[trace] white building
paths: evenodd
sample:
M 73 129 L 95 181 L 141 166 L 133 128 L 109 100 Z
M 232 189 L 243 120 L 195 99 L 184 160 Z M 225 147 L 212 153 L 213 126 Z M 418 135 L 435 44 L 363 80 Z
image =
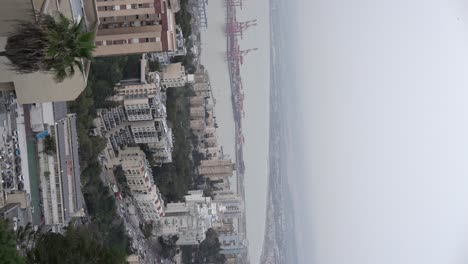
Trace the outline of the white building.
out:
M 121 166 L 126 178 L 127 183 L 131 192 L 134 193 L 149 193 L 153 185 L 152 172 L 149 166 L 144 153 L 137 147 L 130 147 L 120 152 L 120 162 Z
M 180 26 L 176 25 L 175 29 L 176 35 L 176 50 L 172 51 L 161 52 L 149 53 L 148 55 L 151 60 L 156 60 L 163 66 L 170 64 L 170 60 L 175 57 L 178 56 L 185 56 L 187 52 L 185 45 L 185 40 Z
M 143 220 L 147 222 L 152 221 L 156 221 L 160 219 L 160 218 L 164 216 L 163 203 L 161 196 L 156 186 L 157 185 L 153 185 L 150 192 L 145 194 L 141 193 L 132 194 L 137 203 L 137 205 L 143 217 Z
M 196 191 L 190 191 L 188 195 L 185 198 L 185 203 L 169 203 L 166 208 L 164 217 L 159 220 L 162 235 L 178 235 L 179 237 L 177 244 L 180 245 L 197 245 L 205 239 L 205 232 L 212 227 L 217 218 L 218 211 L 217 204 L 212 202 L 210 197 L 203 197 L 203 191 L 198 190 Z
M 167 89 L 167 88 L 176 87 L 184 87 L 187 82 L 187 77 L 185 73 L 185 69 L 183 65 L 180 63 L 175 63 L 167 65 L 162 71 L 161 74 L 161 80 L 160 80 L 162 88 Z
M 172 137 L 172 130 L 168 126 L 166 120 L 167 114 L 165 104 L 166 98 L 166 94 L 160 90 L 159 85 L 148 83 L 135 83 L 130 84 L 123 82 L 115 88 L 117 93 L 111 100 L 121 103 L 118 107 L 98 110 L 98 118 L 93 122 L 98 129 L 98 134 L 108 139 L 106 157 L 109 161 L 114 159 L 114 164 L 119 151 L 125 146 L 134 146 L 137 144 L 148 144 L 149 149 L 154 153 L 154 161 L 158 164 L 172 162 L 172 152 L 173 148 Z
M 145 221 L 153 221 L 158 219 L 164 215 L 162 199 L 157 187 L 154 183 L 151 169 L 143 151 L 137 147 L 128 147 L 120 153 L 121 165 L 128 185 L 131 192 L 137 203 L 137 205 L 141 212 Z

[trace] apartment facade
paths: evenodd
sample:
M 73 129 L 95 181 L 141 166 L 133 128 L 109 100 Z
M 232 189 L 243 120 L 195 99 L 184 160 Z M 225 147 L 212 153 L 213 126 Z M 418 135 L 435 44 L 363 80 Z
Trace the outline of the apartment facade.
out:
M 154 183 L 151 169 L 143 151 L 137 147 L 128 147 L 120 153 L 120 163 L 130 190 L 137 203 L 137 205 L 145 221 L 155 221 L 164 215 L 163 204 L 159 191 Z
M 173 87 L 184 87 L 187 82 L 187 77 L 185 73 L 185 69 L 182 63 L 173 63 L 168 65 L 162 70 L 161 74 L 161 78 L 160 82 L 161 86 L 165 89 Z
M 98 110 L 98 118 L 93 122 L 98 129 L 98 134 L 108 139 L 107 155 L 108 159 L 115 159 L 123 147 L 128 146 L 134 146 L 137 144 L 146 144 L 153 153 L 153 159 L 158 164 L 167 163 L 172 161 L 172 154 L 173 146 L 172 131 L 166 121 L 167 114 L 165 105 L 166 97 L 165 93 L 160 90 L 159 86 L 155 83 L 140 83 L 123 81 L 115 87 L 116 95 L 111 98 L 114 102 L 119 102 L 120 106 L 112 108 Z
M 200 165 L 198 168 L 199 174 L 213 181 L 222 180 L 220 179 L 225 179 L 233 175 L 233 170 L 234 172 L 235 166 L 231 160 L 225 159 L 215 159 L 213 160 L 202 160 Z
M 122 0 L 118 1 L 96 0 L 99 20 L 99 26 L 97 35 L 95 41 L 97 47 L 95 51 L 95 56 L 103 56 L 116 55 L 177 50 L 175 22 L 175 13 L 180 9 L 178 1 L 170 0 Z
M 167 204 L 164 217 L 159 220 L 162 235 L 178 235 L 179 237 L 177 244 L 180 245 L 197 245 L 205 239 L 205 232 L 212 227 L 214 222 L 218 221 L 218 211 L 217 204 L 212 202 L 210 197 L 204 197 L 202 190 L 198 190 L 194 191 L 189 191 L 189 194 L 185 196 L 185 202 L 171 203 Z

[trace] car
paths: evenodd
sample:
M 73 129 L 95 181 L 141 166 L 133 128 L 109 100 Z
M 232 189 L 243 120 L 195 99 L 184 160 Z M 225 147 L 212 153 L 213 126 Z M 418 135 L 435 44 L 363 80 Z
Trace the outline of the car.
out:
M 18 136 L 18 134 L 17 130 L 13 130 L 12 133 L 14 136 Z
M 15 149 L 19 149 L 20 148 L 19 144 L 16 144 L 14 145 Z
M 19 176 L 18 174 L 18 180 L 20 181 L 24 181 L 24 177 L 21 173 Z

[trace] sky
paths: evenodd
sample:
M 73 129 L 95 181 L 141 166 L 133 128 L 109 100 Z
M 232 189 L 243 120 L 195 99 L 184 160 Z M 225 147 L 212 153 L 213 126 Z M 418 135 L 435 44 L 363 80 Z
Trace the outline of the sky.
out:
M 243 132 L 245 140 L 244 149 L 244 160 L 246 168 L 245 177 L 245 199 L 247 223 L 247 236 L 249 244 L 249 253 L 252 263 L 259 263 L 260 256 L 263 243 L 266 209 L 268 156 L 269 88 L 269 0 L 257 0 L 255 1 L 245 1 L 242 10 L 238 9 L 237 14 L 238 21 L 257 19 L 257 26 L 246 31 L 243 38 L 240 42 L 241 49 L 259 48 L 258 50 L 245 56 L 241 71 L 245 96 L 244 106 L 245 116 L 243 123 Z M 216 117 L 219 127 L 217 131 L 219 143 L 223 146 L 224 153 L 235 159 L 234 123 L 233 119 L 229 78 L 226 61 L 226 40 L 224 31 L 225 25 L 225 1 L 208 1 L 207 11 L 208 21 L 208 28 L 202 31 L 202 49 L 201 62 L 209 72 L 211 85 L 216 102 L 215 109 Z
M 293 14 L 288 14 L 297 26 L 290 30 L 297 34 L 291 41 L 288 51 L 294 59 L 291 66 L 296 72 L 291 78 L 296 80 L 296 111 L 300 113 L 294 134 L 296 145 L 294 151 L 299 158 L 292 164 L 298 173 L 290 176 L 294 192 L 302 194 L 295 204 L 298 252 L 301 263 L 324 264 L 442 264 L 468 263 L 468 25 L 468 2 L 461 0 L 290 0 L 297 7 Z

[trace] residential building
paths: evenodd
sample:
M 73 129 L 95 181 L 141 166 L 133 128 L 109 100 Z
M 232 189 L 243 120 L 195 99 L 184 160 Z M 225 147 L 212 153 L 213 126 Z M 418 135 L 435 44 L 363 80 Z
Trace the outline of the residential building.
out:
M 162 235 L 178 235 L 179 237 L 177 244 L 180 245 L 197 245 L 205 239 L 205 232 L 212 227 L 217 218 L 218 211 L 216 203 L 212 202 L 210 197 L 204 197 L 202 190 L 197 190 L 195 191 L 189 191 L 189 194 L 185 196 L 185 202 L 173 203 L 167 204 L 164 217 L 159 220 Z
M 148 54 L 148 57 L 152 60 L 156 60 L 161 64 L 159 65 L 165 66 L 171 63 L 171 59 L 177 56 L 184 56 L 188 53 L 187 52 L 185 45 L 185 39 L 182 32 L 181 27 L 177 24 L 175 28 L 176 36 L 176 49 L 173 51 L 169 51 L 157 52 Z
M 99 27 L 96 39 L 96 56 L 104 56 L 165 51 L 173 51 L 177 50 L 176 32 L 175 23 L 175 14 L 180 8 L 177 0 L 122 0 L 118 1 L 96 0 L 99 20 Z
M 171 88 L 172 87 L 184 87 L 187 82 L 187 77 L 185 73 L 185 69 L 182 63 L 173 63 L 168 65 L 162 70 L 161 74 L 161 78 L 160 82 L 163 89 Z
M 164 215 L 162 198 L 155 184 L 154 184 L 152 172 L 144 153 L 139 147 L 130 147 L 120 152 L 120 163 L 130 190 L 145 221 L 155 221 Z
M 123 80 L 118 83 L 115 88 L 115 89 L 117 96 L 122 96 L 136 94 L 146 94 L 151 95 L 156 94 L 160 92 L 160 88 L 157 82 L 142 83 L 140 79 L 135 80 L 131 79 L 133 80 Z M 117 98 L 113 100 L 122 100 Z
M 231 160 L 225 159 L 219 159 L 217 160 L 202 160 L 200 165 L 198 168 L 199 174 L 202 175 L 207 178 L 214 181 L 224 179 L 229 177 L 233 175 L 233 171 L 235 170 L 235 164 L 233 164 Z
M 237 255 L 242 254 L 242 253 L 247 251 L 248 243 L 248 242 L 244 235 L 240 234 L 230 233 L 226 233 L 228 234 L 221 233 L 219 236 L 219 240 L 221 249 L 220 253 L 228 255 Z
M 0 91 L 15 91 L 17 97 L 18 103 L 25 104 L 43 102 L 69 101 L 77 98 L 86 87 L 90 61 L 83 61 L 85 67 L 83 73 L 76 67 L 74 77 L 68 78 L 61 82 L 56 82 L 53 75 L 48 73 L 40 72 L 25 74 L 19 74 L 11 69 L 8 59 L 2 56 L 0 59 Z M 44 13 L 49 14 L 53 14 L 59 11 L 68 18 L 73 19 L 85 19 L 85 29 L 91 31 L 95 32 L 97 14 L 95 11 L 95 1 L 85 1 L 77 0 L 61 1 L 58 7 L 58 2 L 45 0 L 2 0 L 0 3 L 0 16 L 2 19 L 0 26 L 0 51 L 4 50 L 9 33 L 14 29 L 14 25 L 18 22 L 18 18 L 24 21 L 32 21 L 35 19 L 34 14 Z M 74 9 L 78 4 L 84 8 Z
M 98 110 L 98 116 L 94 121 L 95 126 L 100 130 L 97 133 L 108 139 L 106 158 L 110 160 L 114 159 L 118 156 L 118 152 L 125 146 L 133 146 L 137 144 L 147 144 L 150 151 L 152 151 L 154 161 L 158 164 L 172 162 L 172 153 L 173 147 L 172 130 L 168 125 L 166 121 L 167 114 L 165 105 L 166 97 L 165 93 L 161 91 L 157 85 L 149 83 L 130 83 L 122 82 L 116 88 L 117 94 L 111 99 L 121 104 L 120 106 L 112 108 Z
M 213 202 L 217 203 L 219 207 L 220 214 L 224 219 L 228 219 L 239 218 L 244 212 L 244 203 L 240 196 L 230 190 L 222 190 L 218 191 L 213 191 Z
M 194 96 L 190 98 L 190 106 L 193 107 L 201 107 L 205 105 L 205 98 L 201 96 Z
M 129 147 L 120 152 L 120 164 L 125 175 L 127 183 L 131 192 L 134 193 L 150 193 L 153 185 L 152 171 L 151 170 L 144 153 L 140 148 L 136 147 Z
M 202 106 L 198 107 L 190 107 L 190 119 L 193 120 L 197 120 L 204 119 L 206 114 L 206 111 L 204 107 Z
M 155 185 L 154 185 L 150 192 L 145 194 L 143 193 L 136 193 L 132 195 L 135 199 L 138 207 L 143 217 L 143 220 L 147 222 L 153 222 L 159 219 L 165 215 L 163 207 L 164 205 L 162 200 L 161 195 Z
M 30 197 L 26 191 L 16 191 L 9 194 L 5 204 L 0 209 L 0 218 L 6 220 L 11 224 L 14 231 L 16 231 L 18 227 L 22 226 L 23 227 L 29 223 L 33 222 L 32 212 L 32 208 L 30 202 Z

